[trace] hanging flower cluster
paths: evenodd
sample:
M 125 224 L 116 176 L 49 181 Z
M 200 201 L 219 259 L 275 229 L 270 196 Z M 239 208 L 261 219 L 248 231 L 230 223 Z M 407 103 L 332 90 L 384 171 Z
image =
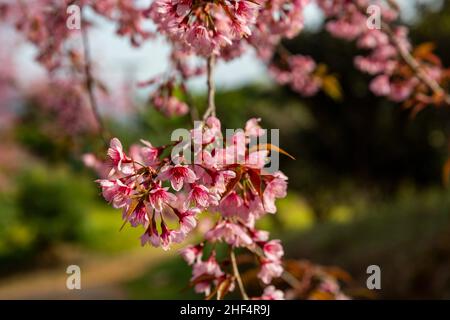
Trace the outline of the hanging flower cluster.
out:
M 353 3 L 343 0 L 336 1 L 318 0 L 319 4 L 328 18 L 326 29 L 335 37 L 356 42 L 357 47 L 367 52 L 365 55 L 356 56 L 354 60 L 356 68 L 375 77 L 369 86 L 374 94 L 386 97 L 395 102 L 406 102 L 406 106 L 413 106 L 417 111 L 430 104 L 441 104 L 448 100 L 440 86 L 444 86 L 449 78 L 449 72 L 444 69 L 439 58 L 432 53 L 433 47 L 428 45 L 424 45 L 411 52 L 412 46 L 408 38 L 408 28 L 394 25 L 399 15 L 398 8 L 379 1 L 360 0 Z M 380 14 L 379 25 L 369 29 L 367 11 L 371 4 L 376 4 Z
M 133 145 L 127 153 L 117 138 L 112 139 L 105 164 L 109 169 L 108 177 L 98 181 L 105 199 L 115 207 L 122 209 L 125 223 L 130 223 L 133 227 L 143 226 L 145 231 L 141 238 L 142 245 L 148 244 L 168 250 L 173 243 L 181 243 L 196 226 L 199 213 L 206 211 L 217 215 L 217 221 L 213 227 L 205 233 L 205 241 L 209 243 L 223 242 L 234 248 L 246 248 L 253 252 L 259 252 L 260 271 L 258 275 L 264 284 L 270 284 L 273 278 L 281 276 L 283 269 L 281 261 L 283 249 L 279 240 L 269 240 L 268 232 L 255 229 L 255 222 L 266 214 L 276 212 L 275 200 L 286 196 L 287 178 L 281 171 L 271 174 L 265 173 L 263 168 L 268 160 L 268 150 L 257 148 L 253 150 L 249 147 L 251 139 L 261 136 L 264 132 L 255 118 L 247 122 L 245 130 L 237 131 L 224 146 L 217 142 L 223 141 L 220 121 L 214 117 L 210 117 L 201 125 L 190 131 L 194 145 L 202 147 L 194 151 L 194 164 L 181 155 L 163 156 L 168 150 L 181 146 L 181 141 L 168 146 L 154 147 L 149 141 L 143 141 L 141 146 Z M 212 284 L 217 286 L 225 280 L 229 281 L 233 277 L 222 270 L 216 260 L 216 254 L 214 250 L 204 257 L 201 245 L 185 248 L 181 253 L 187 262 L 193 266 L 193 279 L 197 292 L 203 292 L 208 295 Z
M 304 27 L 304 10 L 311 0 L 296 0 L 292 1 L 282 0 L 268 0 L 263 2 L 259 8 L 259 13 L 251 36 L 249 39 L 250 44 L 255 48 L 258 54 L 264 61 L 268 61 L 272 58 L 273 54 L 281 40 L 285 38 L 291 39 L 298 35 Z
M 199 55 L 206 56 L 213 54 L 219 55 L 222 47 L 233 44 L 232 42 L 251 35 L 251 28 L 254 23 L 256 18 L 258 1 L 242 0 L 222 0 L 218 1 L 196 0 L 158 0 L 153 2 L 147 13 L 158 26 L 159 31 L 165 34 L 173 41 L 184 45 L 186 50 L 191 50 Z
M 317 72 L 318 70 L 316 63 L 311 57 L 300 55 L 291 55 L 286 57 L 285 65 L 282 67 L 273 64 L 268 68 L 271 74 L 277 82 L 283 85 L 289 85 L 295 91 L 305 96 L 313 96 L 319 91 L 322 85 L 322 80 Z
M 73 136 L 78 135 L 82 133 L 94 131 L 96 124 L 90 111 L 86 95 L 84 93 L 84 87 L 80 85 L 76 86 L 71 82 L 63 79 L 54 79 L 48 84 L 44 84 L 34 89 L 30 94 L 30 98 L 37 103 L 37 108 L 52 119 L 57 121 L 53 123 L 51 120 L 48 126 L 57 125 L 51 130 L 61 137 L 60 127 L 64 127 L 64 133 Z

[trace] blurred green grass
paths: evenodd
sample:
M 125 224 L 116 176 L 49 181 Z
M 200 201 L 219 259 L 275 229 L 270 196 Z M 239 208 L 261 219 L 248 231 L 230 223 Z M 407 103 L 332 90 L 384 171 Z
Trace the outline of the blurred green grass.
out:
M 450 223 L 450 191 L 436 188 L 419 191 L 407 188 L 395 196 L 395 201 L 360 204 L 355 209 L 345 203 L 332 208 L 334 218 L 325 223 L 314 223 L 312 212 L 299 195 L 291 193 L 287 198 L 279 201 L 279 212 L 274 216 L 269 215 L 262 220 L 261 227 L 270 230 L 273 238 L 279 238 L 284 242 L 287 258 L 309 259 L 319 264 L 340 266 L 349 271 L 360 288 L 365 287 L 366 267 L 375 263 L 382 267 L 383 275 L 383 289 L 381 293 L 385 298 L 417 298 L 429 296 L 441 298 L 450 296 Z M 185 285 L 191 276 L 191 270 L 180 257 L 175 257 L 156 266 L 143 275 L 124 285 L 130 298 L 141 299 L 186 299 L 203 298 L 194 293 L 192 288 L 185 290 Z M 273 219 L 278 215 L 279 220 Z M 428 282 L 425 286 L 422 281 Z
M 200 299 L 203 297 L 195 293 L 193 288 L 187 287 L 187 283 L 191 277 L 191 269 L 180 257 L 176 257 L 163 262 L 151 269 L 143 275 L 125 284 L 124 287 L 129 298 L 132 299 Z
M 118 253 L 133 249 L 136 249 L 140 247 L 140 236 L 145 231 L 141 228 L 133 228 L 128 225 L 121 231 L 118 231 L 122 225 L 121 215 L 121 211 L 117 210 L 105 205 L 98 204 L 91 207 L 82 232 L 82 237 L 81 244 L 88 250 L 94 251 L 99 253 L 112 254 Z
M 417 189 L 412 185 L 406 185 L 396 193 L 383 200 L 373 201 L 360 190 L 356 190 L 346 199 L 337 200 L 330 206 L 326 221 L 318 221 L 315 212 L 300 192 L 290 191 L 287 197 L 277 201 L 278 212 L 274 215 L 268 214 L 258 222 L 258 228 L 270 231 L 272 238 L 279 238 L 284 242 L 287 258 L 309 259 L 317 263 L 340 266 L 349 271 L 362 284 L 365 278 L 365 266 L 376 263 L 381 265 L 388 283 L 383 293 L 388 297 L 406 298 L 423 296 L 434 297 L 450 297 L 450 202 L 450 191 L 440 188 Z M 101 199 L 100 192 L 89 175 L 78 174 L 62 168 L 55 171 L 39 167 L 36 172 L 29 171 L 18 182 L 16 188 L 0 195 L 0 205 L 3 209 L 0 221 L 0 258 L 2 267 L 20 271 L 20 266 L 34 267 L 29 262 L 31 256 L 40 257 L 44 249 L 36 246 L 35 241 L 40 237 L 52 240 L 51 244 L 70 243 L 80 248 L 87 253 L 106 257 L 137 250 L 150 250 L 140 247 L 140 239 L 143 229 L 126 226 L 123 231 L 119 231 L 122 224 L 121 211 L 113 209 Z M 191 276 L 191 269 L 179 256 L 163 260 L 141 274 L 137 274 L 136 278 L 123 284 L 123 288 L 131 299 L 197 299 L 202 297 L 186 286 Z M 47 219 L 51 220 L 53 227 L 45 231 L 72 228 L 74 237 L 59 237 L 60 232 L 44 233 L 39 228 L 46 225 Z M 81 219 L 66 219 L 68 211 L 71 215 L 80 215 Z M 47 213 L 37 217 L 32 214 L 37 212 Z M 74 204 L 67 199 L 77 199 L 78 203 Z M 51 201 L 37 201 L 43 197 Z M 33 200 L 24 204 L 25 199 Z

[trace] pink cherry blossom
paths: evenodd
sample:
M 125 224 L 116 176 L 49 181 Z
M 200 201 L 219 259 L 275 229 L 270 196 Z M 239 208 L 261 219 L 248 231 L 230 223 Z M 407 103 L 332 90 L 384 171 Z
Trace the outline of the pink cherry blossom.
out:
M 146 243 L 150 243 L 150 244 L 155 247 L 159 247 L 161 243 L 161 239 L 158 233 L 158 232 L 154 218 L 153 218 L 150 224 L 143 235 L 141 237 L 141 244 L 143 247 Z
M 260 118 L 252 118 L 246 122 L 245 129 L 245 135 L 251 137 L 251 136 L 258 137 L 264 135 L 264 131 L 259 124 L 261 120 Z
M 264 207 L 267 212 L 272 213 L 276 213 L 275 198 L 285 198 L 287 191 L 287 178 L 282 172 L 277 172 L 274 176 L 272 180 L 268 183 L 264 191 L 263 196 Z
M 322 86 L 322 83 L 319 77 L 315 76 L 315 72 L 317 68 L 315 61 L 310 56 L 297 55 L 288 56 L 284 69 L 272 64 L 269 69 L 271 74 L 277 82 L 284 85 L 289 84 L 293 90 L 305 96 L 312 96 L 316 94 Z
M 197 184 L 193 184 L 189 193 L 188 197 L 186 201 L 186 207 L 189 207 L 193 203 L 195 207 L 196 206 L 204 208 L 208 207 L 211 203 L 217 202 L 217 199 L 209 192 L 208 188 L 202 185 Z
M 274 286 L 270 285 L 272 286 L 267 286 L 264 290 L 263 295 L 259 298 L 253 298 L 256 300 L 284 300 L 284 294 L 281 290 L 277 290 Z
M 280 240 L 272 240 L 264 244 L 263 249 L 264 255 L 269 259 L 275 261 L 281 259 L 281 258 L 284 254 L 283 248 L 281 244 Z
M 374 94 L 378 95 L 379 96 L 386 96 L 390 95 L 391 91 L 391 87 L 390 83 L 389 76 L 385 75 L 380 75 L 375 78 L 371 81 L 370 88 Z
M 188 105 L 180 100 L 174 96 L 170 96 L 160 95 L 160 92 L 156 91 L 152 97 L 151 102 L 156 109 L 166 115 L 167 117 L 182 116 L 188 113 L 189 109 Z
M 171 244 L 174 243 L 181 243 L 185 238 L 185 234 L 182 232 L 178 230 L 170 230 L 162 220 L 161 223 L 161 233 L 160 237 L 161 241 L 161 246 L 163 250 L 167 250 L 169 249 Z
M 107 152 L 110 162 L 112 168 L 110 174 L 111 175 L 117 170 L 126 174 L 131 174 L 132 170 L 129 165 L 125 165 L 131 163 L 131 159 L 127 157 L 123 150 L 123 147 L 121 143 L 117 138 L 113 138 L 110 143 L 110 146 Z
M 160 163 L 159 157 L 161 150 L 160 148 L 153 147 L 151 143 L 145 140 L 141 139 L 141 143 L 145 146 L 140 146 L 134 145 L 130 147 L 130 154 L 132 158 L 146 165 L 153 167 L 157 167 Z
M 277 261 L 265 260 L 262 263 L 260 273 L 259 271 L 258 276 L 262 281 L 263 283 L 268 284 L 272 281 L 273 277 L 274 278 L 280 277 L 283 271 L 283 268 L 280 262 L 281 261 Z
M 177 214 L 179 219 L 180 227 L 180 231 L 185 234 L 189 233 L 191 231 L 196 227 L 197 223 L 196 215 L 201 211 L 198 209 L 192 209 Z
M 176 196 L 168 191 L 167 192 L 168 188 L 162 188 L 158 186 L 156 187 L 150 191 L 149 196 L 149 202 L 152 207 L 156 210 L 160 212 L 163 211 L 164 207 L 175 201 L 176 201 Z
M 194 183 L 197 178 L 195 174 L 188 166 L 178 164 L 170 167 L 170 165 L 162 169 L 158 177 L 161 180 L 170 180 L 172 188 L 176 191 L 180 191 L 184 183 Z
M 264 242 L 268 241 L 269 237 L 269 233 L 268 231 L 258 230 L 251 230 L 251 235 L 254 241 L 257 242 Z
M 243 205 L 243 199 L 234 191 L 232 191 L 229 195 L 222 199 L 220 204 L 219 207 L 219 211 L 226 217 L 236 216 L 239 215 L 240 210 Z
M 191 281 L 194 281 L 198 279 L 203 276 L 210 276 L 214 279 L 217 279 L 223 276 L 223 272 L 218 264 L 214 255 L 210 255 L 212 256 L 206 261 L 201 261 L 194 263 L 193 268 L 192 277 Z M 200 281 L 195 284 L 195 291 L 199 293 L 205 293 L 205 295 L 209 295 L 211 290 L 211 286 L 210 281 Z
M 126 207 L 123 211 L 123 218 L 128 220 L 130 222 L 131 226 L 136 227 L 140 225 L 147 226 L 149 222 L 148 211 L 148 210 L 145 205 L 146 204 L 141 203 L 137 207 L 131 214 L 128 218 L 126 217 L 128 209 Z
M 116 208 L 121 208 L 128 204 L 128 199 L 132 191 L 132 187 L 125 185 L 121 180 L 117 179 L 115 180 L 96 180 L 102 188 L 102 193 L 105 200 L 112 204 Z
M 195 246 L 191 245 L 188 246 L 184 248 L 185 249 L 180 250 L 180 254 L 184 260 L 189 264 L 187 265 L 192 265 L 196 262 L 199 263 L 202 256 L 203 250 L 202 246 L 200 245 Z
M 205 238 L 210 241 L 224 241 L 230 245 L 234 247 L 240 247 L 252 245 L 253 241 L 246 231 L 244 227 L 238 224 L 225 220 L 220 222 L 212 229 L 205 234 Z

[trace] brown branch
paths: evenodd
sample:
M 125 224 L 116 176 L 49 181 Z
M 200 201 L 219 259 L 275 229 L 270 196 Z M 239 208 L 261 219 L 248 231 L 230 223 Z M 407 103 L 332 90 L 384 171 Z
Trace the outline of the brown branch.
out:
M 235 277 L 238 284 L 239 289 L 241 293 L 243 300 L 249 300 L 249 298 L 245 290 L 245 288 L 243 284 L 242 279 L 240 275 L 237 263 L 235 254 L 233 248 L 231 248 L 230 252 L 230 256 L 233 269 L 234 277 Z
M 426 85 L 437 97 L 442 97 L 446 104 L 450 105 L 450 96 L 446 92 L 435 79 L 431 78 L 428 74 L 424 69 L 423 65 L 418 61 L 415 58 L 408 50 L 404 48 L 396 36 L 394 32 L 389 24 L 383 21 L 381 28 L 388 36 L 390 41 L 396 48 L 399 54 L 402 59 L 412 70 L 416 75 L 420 81 Z M 395 0 L 388 0 L 388 5 L 392 8 L 398 11 L 399 7 Z M 362 14 L 365 15 L 367 14 L 367 8 L 362 7 L 355 3 L 355 5 Z
M 89 44 L 89 40 L 87 31 L 87 27 L 83 20 L 83 25 L 81 30 L 83 47 L 84 53 L 84 61 L 85 83 L 86 87 L 92 112 L 97 123 L 98 128 L 104 142 L 108 145 L 108 140 L 110 136 L 104 124 L 98 108 L 98 104 L 94 94 L 95 88 L 95 81 L 92 75 L 92 69 L 91 56 Z
M 298 279 L 289 272 L 287 271 L 283 271 L 281 278 L 290 286 L 295 289 L 300 288 L 302 284 Z
M 391 28 L 388 24 L 383 22 L 382 28 L 386 33 L 389 37 L 390 40 L 397 50 L 403 60 L 413 71 L 420 80 L 433 91 L 434 94 L 439 97 L 443 97 L 446 104 L 450 105 L 450 96 L 446 92 L 435 79 L 431 78 L 420 63 L 418 62 L 410 52 L 403 47 Z
M 205 120 L 210 116 L 216 116 L 215 96 L 215 92 L 214 73 L 215 61 L 216 59 L 214 54 L 210 54 L 212 55 L 208 57 L 207 62 L 207 76 L 208 98 L 208 106 L 203 117 L 203 120 Z

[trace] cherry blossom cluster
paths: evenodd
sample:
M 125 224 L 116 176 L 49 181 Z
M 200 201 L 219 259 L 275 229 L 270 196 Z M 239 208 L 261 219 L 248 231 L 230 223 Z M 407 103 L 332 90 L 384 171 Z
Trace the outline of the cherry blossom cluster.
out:
M 92 87 L 97 86 L 103 94 L 107 92 L 106 86 L 100 82 L 94 69 L 95 66 L 86 55 L 88 43 L 83 37 L 79 29 L 69 27 L 69 19 L 78 20 L 79 26 L 86 32 L 91 27 L 91 23 L 85 19 L 83 13 L 88 7 L 98 14 L 116 23 L 118 27 L 117 35 L 129 37 L 133 45 L 139 45 L 144 40 L 149 38 L 153 35 L 142 27 L 144 17 L 142 8 L 137 7 L 135 0 L 34 0 L 29 2 L 19 1 L 8 1 L 0 5 L 0 14 L 3 20 L 13 26 L 26 40 L 34 45 L 37 51 L 36 61 L 42 65 L 48 71 L 50 79 L 45 86 L 39 86 L 40 92 L 31 92 L 32 98 L 37 98 L 37 102 L 43 105 L 41 110 L 55 114 L 60 126 L 73 134 L 92 129 L 96 125 L 91 116 L 87 116 L 86 110 L 95 109 L 88 100 L 88 93 L 86 89 L 93 91 Z M 67 9 L 74 5 L 79 6 L 79 16 L 70 17 L 71 12 Z M 187 106 L 177 105 L 177 109 L 187 108 Z M 95 99 L 95 92 L 90 92 Z
M 354 42 L 366 54 L 355 57 L 355 65 L 362 71 L 374 76 L 369 88 L 377 95 L 384 96 L 396 102 L 405 102 L 416 107 L 442 101 L 442 97 L 436 95 L 436 89 L 423 81 L 424 75 L 437 86 L 445 87 L 449 73 L 443 68 L 439 59 L 430 52 L 413 56 L 419 64 L 423 77 L 418 76 L 418 72 L 403 61 L 402 50 L 408 53 L 413 49 L 409 41 L 407 28 L 395 25 L 399 11 L 382 1 L 364 0 L 353 1 L 341 0 L 259 0 L 217 1 L 195 0 L 156 0 L 140 6 L 134 0 L 83 0 L 75 1 L 35 0 L 26 5 L 12 2 L 2 6 L 2 16 L 14 24 L 25 37 L 38 48 L 38 61 L 51 71 L 73 62 L 70 57 L 78 54 L 79 45 L 74 44 L 78 30 L 68 30 L 66 23 L 67 17 L 66 8 L 75 3 L 82 8 L 89 7 L 98 14 L 118 24 L 118 35 L 129 37 L 135 46 L 156 35 L 143 27 L 150 19 L 156 26 L 158 33 L 166 36 L 173 47 L 171 57 L 173 74 L 158 80 L 149 101 L 166 116 L 181 116 L 187 114 L 190 107 L 186 100 L 174 93 L 178 88 L 186 95 L 186 82 L 189 78 L 202 74 L 202 68 L 193 68 L 186 62 L 189 55 L 209 56 L 213 54 L 226 61 L 239 57 L 249 48 L 254 48 L 259 57 L 269 66 L 269 71 L 276 81 L 305 96 L 315 95 L 323 87 L 323 77 L 318 75 L 318 64 L 310 57 L 287 53 L 280 44 L 283 39 L 296 37 L 303 28 L 305 7 L 314 1 L 326 16 L 326 28 L 333 36 Z M 383 25 L 390 26 L 391 30 L 369 28 L 367 9 L 371 4 L 380 8 Z M 281 63 L 273 63 L 274 56 L 281 57 Z
M 263 168 L 268 160 L 268 148 L 250 148 L 250 140 L 265 134 L 257 119 L 248 120 L 244 130 L 236 131 L 224 145 L 218 142 L 223 141 L 220 122 L 216 117 L 211 117 L 190 131 L 194 143 L 193 162 L 173 150 L 184 145 L 179 141 L 167 146 L 155 147 L 148 141 L 142 141 L 142 145 L 133 145 L 127 153 L 117 138 L 112 139 L 105 164 L 109 171 L 105 179 L 98 180 L 104 197 L 114 208 L 122 209 L 124 222 L 129 223 L 134 227 L 143 226 L 145 231 L 141 238 L 142 245 L 148 244 L 168 250 L 173 243 L 181 243 L 196 226 L 199 213 L 207 211 L 218 220 L 205 234 L 205 243 L 223 243 L 232 248 L 244 248 L 258 254 L 260 267 L 258 276 L 264 284 L 270 284 L 273 278 L 279 277 L 283 271 L 282 263 L 283 249 L 279 240 L 269 240 L 268 232 L 255 229 L 256 221 L 268 213 L 276 213 L 275 200 L 286 196 L 287 178 L 284 174 L 278 171 L 272 174 L 265 173 Z M 207 258 L 203 256 L 203 244 L 184 249 L 181 254 L 193 268 L 193 281 L 197 292 L 211 294 L 211 285 L 220 286 L 223 281 L 229 281 L 235 277 L 223 271 L 216 260 L 216 254 L 214 249 Z M 163 156 L 171 149 L 171 157 Z
M 259 56 L 265 61 L 270 61 L 277 46 L 283 38 L 291 39 L 298 35 L 302 30 L 304 26 L 304 10 L 311 0 L 296 0 L 292 1 L 282 0 L 268 0 L 263 2 L 259 8 L 259 13 L 251 36 L 248 41 L 256 50 Z
M 5 20 L 10 21 L 25 38 L 31 43 L 37 47 L 38 54 L 36 60 L 50 71 L 54 70 L 62 64 L 69 50 L 63 46 L 66 42 L 75 32 L 67 28 L 66 23 L 67 16 L 65 11 L 72 1 L 66 0 L 61 1 L 51 0 L 37 0 L 35 1 L 29 1 L 26 5 L 20 1 L 8 3 L 4 5 L 4 16 Z
M 207 296 L 224 287 L 229 293 L 235 290 L 234 276 L 231 271 L 227 272 L 226 270 L 229 265 L 229 259 L 223 259 L 220 263 L 217 258 L 217 254 L 214 249 L 206 255 L 204 248 L 204 243 L 197 245 L 191 245 L 181 250 L 180 253 L 187 263 L 193 267 L 191 282 L 196 292 L 203 293 Z M 264 248 L 263 255 L 266 256 L 258 259 L 262 270 L 258 273 L 258 277 L 262 280 L 264 284 L 269 284 L 273 277 L 278 277 L 283 273 L 283 268 L 278 261 L 283 255 L 283 250 L 278 240 L 267 241 L 267 238 L 262 238 L 266 240 L 261 242 L 257 238 L 258 246 Z M 255 297 L 251 299 L 274 300 L 284 300 L 284 294 L 281 290 L 277 290 L 273 285 L 265 286 L 264 292 L 261 297 Z M 271 259 L 278 262 L 270 263 Z
M 300 55 L 290 55 L 285 58 L 284 65 L 281 67 L 273 63 L 269 68 L 270 73 L 277 82 L 282 85 L 288 85 L 295 91 L 305 96 L 313 96 L 319 91 L 322 85 L 322 79 L 317 73 L 317 64 L 311 57 Z
M 159 31 L 165 34 L 173 41 L 182 44 L 186 50 L 191 50 L 197 54 L 203 56 L 209 56 L 212 54 L 220 55 L 221 48 L 232 44 L 233 41 L 237 41 L 243 38 L 251 35 L 251 28 L 255 22 L 257 13 L 258 1 L 242 0 L 222 0 L 218 1 L 196 0 L 158 0 L 153 2 L 147 13 L 157 25 Z
M 51 130 L 59 130 L 62 126 L 64 129 L 64 134 L 68 134 L 74 136 L 84 133 L 91 132 L 96 125 L 90 110 L 86 95 L 84 93 L 84 87 L 80 85 L 74 85 L 73 81 L 69 81 L 62 79 L 53 79 L 53 80 L 35 88 L 29 93 L 29 98 L 35 102 L 40 111 L 47 115 L 52 119 L 57 121 L 48 123 L 49 127 L 55 125 Z M 62 135 L 59 131 L 57 135 Z

